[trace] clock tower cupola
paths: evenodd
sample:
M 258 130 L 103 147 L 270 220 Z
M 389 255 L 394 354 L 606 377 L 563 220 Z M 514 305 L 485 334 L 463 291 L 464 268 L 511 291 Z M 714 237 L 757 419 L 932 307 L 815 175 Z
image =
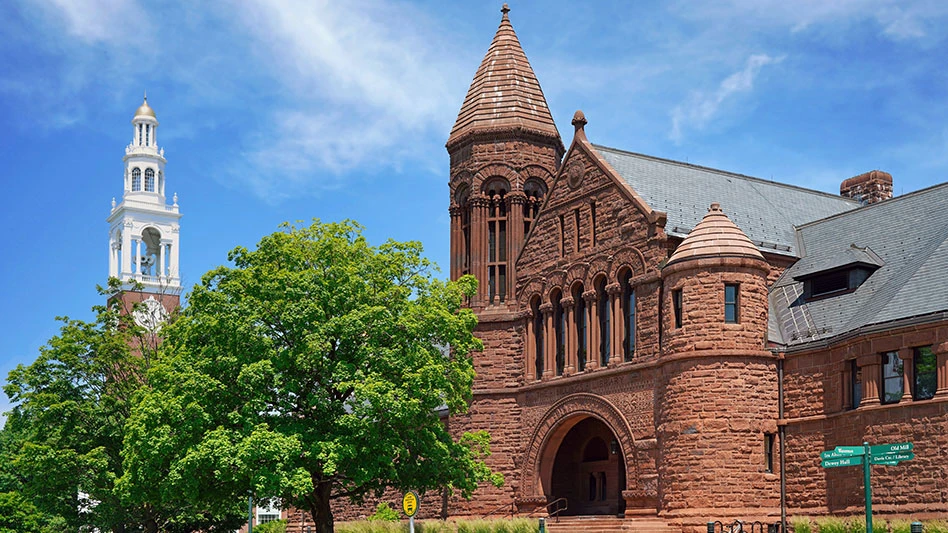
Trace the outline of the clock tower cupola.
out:
M 109 226 L 109 276 L 121 280 L 129 290 L 134 282 L 141 283 L 140 300 L 157 299 L 168 312 L 177 306 L 181 285 L 179 268 L 180 246 L 179 222 L 181 217 L 175 192 L 169 205 L 166 195 L 167 186 L 165 172 L 166 162 L 164 149 L 158 147 L 157 132 L 159 124 L 155 111 L 149 104 L 146 96 L 132 118 L 133 132 L 131 143 L 125 147 L 124 164 L 123 193 L 121 203 L 112 198 L 111 211 L 107 219 Z

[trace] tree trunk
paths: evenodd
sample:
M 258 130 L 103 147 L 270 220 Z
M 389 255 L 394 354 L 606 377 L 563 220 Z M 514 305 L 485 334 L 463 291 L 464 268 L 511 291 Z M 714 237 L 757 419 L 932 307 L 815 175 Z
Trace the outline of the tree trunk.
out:
M 311 511 L 313 520 L 316 527 L 316 533 L 334 533 L 334 527 L 331 506 L 331 491 L 332 485 L 331 481 L 322 481 L 315 487 L 312 500 L 313 504 Z

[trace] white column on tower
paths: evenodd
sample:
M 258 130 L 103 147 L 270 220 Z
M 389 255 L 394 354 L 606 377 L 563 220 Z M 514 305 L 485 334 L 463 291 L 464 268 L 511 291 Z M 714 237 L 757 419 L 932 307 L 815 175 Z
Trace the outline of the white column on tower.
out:
M 180 282 L 178 269 L 180 250 L 180 242 L 177 238 L 174 244 L 169 244 L 171 263 L 169 266 L 169 274 L 171 278 L 175 280 L 175 282 Z
M 142 270 L 141 269 L 141 238 L 136 236 L 135 241 L 135 256 L 134 260 L 135 268 L 135 273 L 139 280 L 141 279 Z
M 166 245 L 163 240 L 159 245 L 159 251 L 158 264 L 156 268 L 156 274 L 160 282 L 165 278 L 165 273 Z

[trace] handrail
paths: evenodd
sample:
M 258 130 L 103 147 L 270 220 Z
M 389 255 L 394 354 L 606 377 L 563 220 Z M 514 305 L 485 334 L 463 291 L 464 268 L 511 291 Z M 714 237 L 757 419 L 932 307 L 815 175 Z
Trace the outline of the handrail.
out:
M 568 509 L 568 501 L 565 497 L 561 497 L 546 505 L 548 515 L 554 518 L 554 521 L 557 522 L 561 512 L 562 512 Z M 557 504 L 562 501 L 564 505 L 561 507 L 557 507 L 556 511 L 550 512 L 549 507 L 555 504 Z
M 503 516 L 508 517 L 512 517 L 516 512 L 516 504 L 514 500 L 509 503 L 505 503 L 483 515 L 481 519 L 485 519 L 499 511 L 509 508 L 509 512 Z

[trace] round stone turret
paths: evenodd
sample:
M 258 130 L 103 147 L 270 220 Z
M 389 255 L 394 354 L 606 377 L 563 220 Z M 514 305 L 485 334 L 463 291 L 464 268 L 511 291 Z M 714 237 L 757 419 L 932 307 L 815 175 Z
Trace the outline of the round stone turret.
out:
M 768 468 L 765 442 L 775 443 L 777 413 L 777 359 L 765 346 L 768 316 L 768 263 L 743 231 L 715 204 L 672 254 L 662 271 L 661 329 L 662 347 L 656 427 L 660 447 L 659 474 L 662 511 L 668 516 L 690 521 L 695 510 L 728 522 L 738 518 L 746 520 L 764 519 L 779 510 L 779 479 Z M 744 500 L 764 502 L 753 518 L 736 510 Z M 733 483 L 734 472 L 742 472 L 751 483 Z

